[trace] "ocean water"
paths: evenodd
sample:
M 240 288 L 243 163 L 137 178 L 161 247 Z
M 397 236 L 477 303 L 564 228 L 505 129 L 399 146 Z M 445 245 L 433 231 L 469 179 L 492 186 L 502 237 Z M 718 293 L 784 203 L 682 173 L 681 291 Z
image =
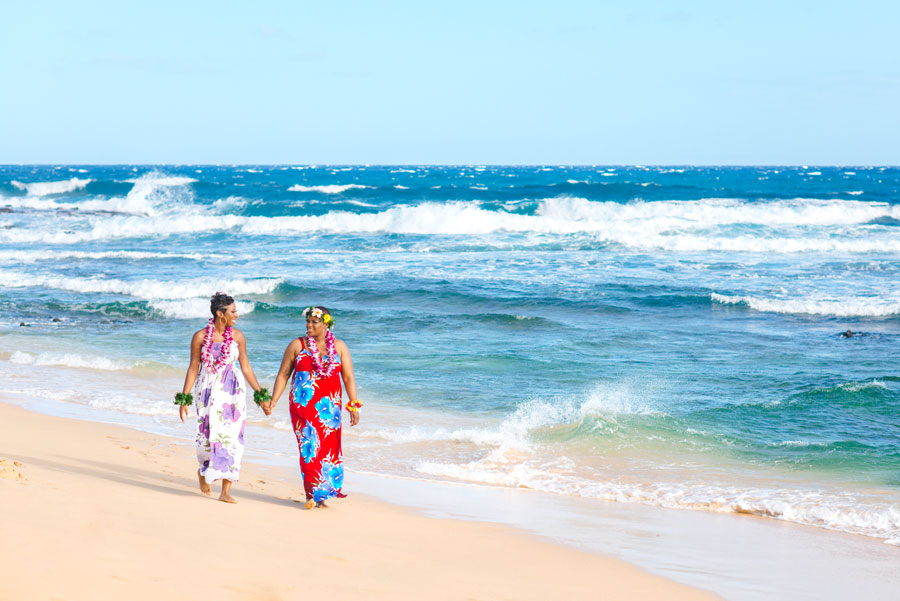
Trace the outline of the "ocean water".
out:
M 739 168 L 412 166 L 0 166 L 0 393 L 65 407 L 83 416 L 183 430 L 170 399 L 182 382 L 191 334 L 206 323 L 209 295 L 220 290 L 236 296 L 253 368 L 270 388 L 286 343 L 304 332 L 301 309 L 313 303 L 329 306 L 336 319 L 335 333 L 351 348 L 364 411 L 361 426 L 345 430 L 345 458 L 351 471 L 531 489 L 564 496 L 726 513 L 746 513 L 867 536 L 900 546 L 900 289 L 900 168 L 760 167 Z M 253 408 L 248 446 L 292 456 L 285 397 L 271 419 Z

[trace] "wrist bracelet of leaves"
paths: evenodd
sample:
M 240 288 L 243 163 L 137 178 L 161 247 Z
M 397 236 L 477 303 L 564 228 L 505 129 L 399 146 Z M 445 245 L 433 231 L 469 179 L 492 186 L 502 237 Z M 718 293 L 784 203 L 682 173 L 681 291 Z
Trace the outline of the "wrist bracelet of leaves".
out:
M 254 402 L 258 405 L 265 403 L 271 400 L 271 395 L 266 388 L 261 388 L 254 392 Z

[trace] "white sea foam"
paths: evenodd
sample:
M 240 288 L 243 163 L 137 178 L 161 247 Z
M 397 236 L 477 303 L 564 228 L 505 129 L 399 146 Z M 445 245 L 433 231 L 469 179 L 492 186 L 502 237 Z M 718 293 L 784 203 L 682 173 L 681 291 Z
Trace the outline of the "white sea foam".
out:
M 421 473 L 499 486 L 523 487 L 548 492 L 619 502 L 632 502 L 671 508 L 749 514 L 772 518 L 839 531 L 881 538 L 891 545 L 900 541 L 900 505 L 873 499 L 860 500 L 853 495 L 817 490 L 770 489 L 672 482 L 599 481 L 570 475 L 565 462 L 547 463 L 533 457 L 512 462 L 498 461 L 492 456 L 465 464 L 456 464 L 427 461 L 420 462 L 416 469 Z
M 103 357 L 66 353 L 43 353 L 35 354 L 19 351 L 15 351 L 8 360 L 12 363 L 22 365 L 49 366 L 58 366 L 110 371 L 118 371 L 131 369 L 140 366 L 142 362 L 131 362 Z
M 350 199 L 344 202 L 348 203 L 346 204 L 351 204 L 357 206 L 372 208 L 378 206 L 375 204 L 369 203 L 362 201 L 354 199 Z
M 29 196 L 24 198 L 3 198 L 1 202 L 7 206 L 45 210 L 61 210 L 122 213 L 148 216 L 152 216 L 173 208 L 190 204 L 193 198 L 190 190 L 184 187 L 197 180 L 184 177 L 169 177 L 153 171 L 136 179 L 126 180 L 134 184 L 132 188 L 125 197 L 114 197 L 110 198 L 98 197 L 76 202 L 42 198 L 40 197 L 70 191 L 85 187 L 91 180 L 80 180 L 76 178 L 62 182 L 47 182 L 39 184 L 12 184 L 28 188 Z
M 90 260 L 118 259 L 135 260 L 145 260 L 160 259 L 164 260 L 183 259 L 202 261 L 231 260 L 228 256 L 216 254 L 208 255 L 197 253 L 173 253 L 134 251 L 74 251 L 46 250 L 0 250 L 0 262 L 30 263 L 71 259 Z
M 362 437 L 377 438 L 399 444 L 432 441 L 448 441 L 469 443 L 490 448 L 495 457 L 500 457 L 509 452 L 527 452 L 535 449 L 534 434 L 561 425 L 578 425 L 589 421 L 594 429 L 616 430 L 617 419 L 626 415 L 662 415 L 661 401 L 663 384 L 651 378 L 639 380 L 625 380 L 595 384 L 585 395 L 550 399 L 532 399 L 521 404 L 514 413 L 498 423 L 487 427 L 464 427 L 454 428 L 415 426 L 399 429 L 383 428 L 358 435 Z
M 166 317 L 177 319 L 191 319 L 203 317 L 208 317 L 210 313 L 209 309 L 210 303 L 209 299 L 205 297 L 203 298 L 197 298 L 173 300 L 153 300 L 148 303 L 152 308 L 158 311 Z M 255 309 L 256 303 L 252 301 L 236 301 L 235 304 L 239 314 L 249 314 Z M 229 292 L 233 294 L 241 294 L 236 292 Z
M 354 436 L 386 440 L 394 444 L 419 443 L 462 443 L 468 447 L 457 447 L 461 457 L 471 457 L 474 451 L 479 457 L 473 461 L 422 460 L 415 463 L 415 470 L 422 474 L 496 486 L 521 487 L 553 493 L 620 502 L 639 503 L 671 508 L 750 514 L 880 538 L 891 544 L 900 543 L 900 505 L 878 495 L 845 494 L 839 489 L 769 488 L 711 482 L 701 483 L 682 479 L 666 480 L 667 470 L 629 470 L 624 477 L 618 468 L 593 472 L 564 455 L 555 443 L 546 443 L 539 434 L 563 426 L 579 426 L 595 423 L 611 432 L 615 431 L 626 416 L 666 414 L 660 401 L 663 382 L 644 382 L 636 380 L 601 384 L 579 399 L 532 400 L 522 404 L 513 415 L 492 425 L 459 428 L 416 426 L 399 429 L 383 428 Z M 805 446 L 804 441 L 785 441 L 784 446 Z
M 193 197 L 188 185 L 197 181 L 191 177 L 169 176 L 156 172 L 151 172 L 131 181 L 134 184 L 125 199 L 111 199 L 114 209 L 120 212 L 151 216 L 156 215 L 165 210 L 192 203 Z
M 18 189 L 26 191 L 28 196 L 36 196 L 38 197 L 59 194 L 64 194 L 85 188 L 85 187 L 94 180 L 88 179 L 83 179 L 75 177 L 68 180 L 58 181 L 42 182 L 24 183 L 12 180 L 11 184 Z
M 155 171 L 151 171 L 138 178 L 123 180 L 129 183 L 143 185 L 149 183 L 156 187 L 184 186 L 199 181 L 193 178 L 181 176 L 168 176 Z
M 133 216 L 116 215 L 91 218 L 88 229 L 68 229 L 10 228 L 0 231 L 0 238 L 12 242 L 76 243 L 117 238 L 141 238 L 162 235 L 229 231 L 257 235 L 286 235 L 309 232 L 350 233 L 380 233 L 454 235 L 523 234 L 586 235 L 596 241 L 644 250 L 660 249 L 676 252 L 700 252 L 707 251 L 776 253 L 900 253 L 900 240 L 885 226 L 864 225 L 886 219 L 900 221 L 900 206 L 851 200 L 798 199 L 755 204 L 733 199 L 617 203 L 588 201 L 580 198 L 557 198 L 541 201 L 534 215 L 487 209 L 477 202 L 424 203 L 412 206 L 397 206 L 375 213 L 335 211 L 320 215 L 268 217 L 250 217 L 228 214 L 211 217 L 207 209 L 172 198 L 154 199 L 136 193 L 131 210 L 144 213 Z M 865 237 L 851 230 L 852 225 L 867 227 Z M 736 235 L 732 226 L 741 226 L 742 232 Z M 745 233 L 747 229 L 758 230 L 758 234 Z M 177 189 L 189 196 L 190 190 Z
M 680 227 L 706 227 L 737 224 L 750 224 L 776 226 L 792 225 L 805 226 L 849 225 L 866 223 L 878 217 L 900 217 L 900 207 L 887 204 L 844 200 L 797 199 L 759 203 L 751 203 L 735 199 L 706 199 L 695 201 L 663 201 L 653 202 L 637 201 L 624 204 L 609 202 L 597 202 L 574 197 L 543 200 L 537 212 L 538 215 L 556 219 L 581 221 L 587 224 L 613 224 L 617 222 L 645 222 L 652 231 L 658 232 Z
M 68 230 L 56 227 L 45 230 L 34 228 L 12 228 L 0 231 L 0 238 L 15 243 L 26 243 L 39 242 L 51 244 L 77 244 L 102 240 L 155 238 L 161 236 L 238 230 L 244 224 L 266 218 L 249 218 L 226 214 L 213 216 L 199 212 L 189 213 L 174 212 L 157 215 L 136 215 L 130 216 L 118 215 L 102 218 L 92 218 L 89 222 L 89 229 Z M 155 214 L 157 209 L 149 208 Z
M 756 296 L 734 296 L 712 293 L 710 298 L 715 302 L 727 305 L 744 305 L 756 311 L 789 314 L 798 314 L 821 315 L 844 317 L 864 316 L 869 317 L 879 317 L 895 315 L 900 315 L 900 299 L 889 300 L 882 298 L 863 298 L 859 297 L 841 298 L 806 298 L 790 299 L 768 298 Z
M 287 191 L 298 192 L 319 192 L 327 194 L 338 194 L 353 189 L 363 189 L 372 188 L 369 186 L 356 184 L 334 185 L 322 185 L 306 186 L 297 184 L 290 187 Z
M 0 269 L 0 286 L 11 288 L 40 287 L 83 293 L 97 293 L 120 294 L 148 300 L 167 300 L 190 299 L 207 297 L 217 290 L 225 290 L 234 296 L 252 294 L 266 294 L 275 289 L 284 280 L 277 278 L 239 279 L 197 278 L 181 280 L 160 280 L 144 279 L 131 281 L 116 279 L 67 277 L 35 275 L 17 271 Z
M 172 403 L 168 399 L 154 401 L 143 399 L 139 402 L 135 402 L 133 398 L 123 398 L 119 395 L 84 399 L 84 403 L 95 409 L 113 411 L 135 415 L 149 416 L 154 417 L 169 417 L 173 414 Z
M 246 198 L 234 196 L 230 196 L 226 198 L 217 200 L 212 204 L 212 209 L 217 213 L 224 213 L 241 209 L 245 207 L 250 202 Z
M 840 385 L 839 388 L 851 392 L 857 392 L 870 389 L 887 389 L 887 387 L 882 381 L 876 380 L 865 382 L 851 382 Z

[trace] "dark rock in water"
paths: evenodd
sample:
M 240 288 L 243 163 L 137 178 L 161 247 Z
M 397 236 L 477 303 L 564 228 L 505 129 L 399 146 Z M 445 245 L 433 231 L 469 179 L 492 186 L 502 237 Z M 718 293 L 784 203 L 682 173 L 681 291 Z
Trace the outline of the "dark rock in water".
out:
M 60 322 L 63 321 L 59 318 L 56 318 L 56 317 L 52 319 L 52 322 Z
M 27 326 L 29 325 L 24 322 L 20 322 L 19 327 L 29 327 Z

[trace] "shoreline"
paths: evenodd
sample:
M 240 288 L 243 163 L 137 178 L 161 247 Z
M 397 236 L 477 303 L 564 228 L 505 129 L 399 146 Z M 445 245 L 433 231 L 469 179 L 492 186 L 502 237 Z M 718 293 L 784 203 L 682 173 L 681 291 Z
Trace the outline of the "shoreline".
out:
M 899 549 L 868 537 L 833 531 L 750 515 L 686 510 L 557 495 L 535 490 L 487 486 L 475 483 L 443 482 L 348 470 L 344 488 L 356 499 L 365 497 L 417 516 L 427 516 L 460 523 L 486 523 L 512 529 L 515 534 L 550 544 L 619 560 L 655 576 L 716 594 L 730 601 L 761 601 L 776 598 L 823 601 L 845 599 L 864 589 L 870 601 L 893 601 L 900 577 L 895 568 Z M 77 405 L 46 399 L 34 399 L 0 394 L 0 408 L 8 407 L 72 424 L 114 428 L 130 436 L 166 441 L 179 448 L 177 475 L 182 476 L 190 492 L 196 492 L 196 481 L 189 478 L 195 466 L 192 441 L 163 422 L 137 423 L 121 419 L 117 412 L 92 411 L 94 420 Z M 302 496 L 293 441 L 285 454 L 247 448 L 244 472 L 250 466 L 295 495 Z M 233 488 L 237 496 L 245 492 L 246 477 Z M 0 441 L 0 458 L 10 449 Z
M 238 505 L 223 504 L 200 494 L 193 476 L 194 458 L 181 441 L 118 426 L 43 415 L 0 401 L 0 458 L 3 462 L 0 507 L 6 520 L 2 545 L 6 575 L 0 581 L 0 597 L 12 599 L 155 599 L 214 594 L 226 599 L 298 599 L 315 593 L 335 598 L 414 599 L 493 599 L 594 598 L 704 600 L 717 596 L 646 572 L 626 562 L 548 542 L 505 525 L 433 518 L 355 492 L 327 509 L 306 510 L 296 501 L 302 489 L 286 482 L 280 468 L 245 462 L 234 492 Z

